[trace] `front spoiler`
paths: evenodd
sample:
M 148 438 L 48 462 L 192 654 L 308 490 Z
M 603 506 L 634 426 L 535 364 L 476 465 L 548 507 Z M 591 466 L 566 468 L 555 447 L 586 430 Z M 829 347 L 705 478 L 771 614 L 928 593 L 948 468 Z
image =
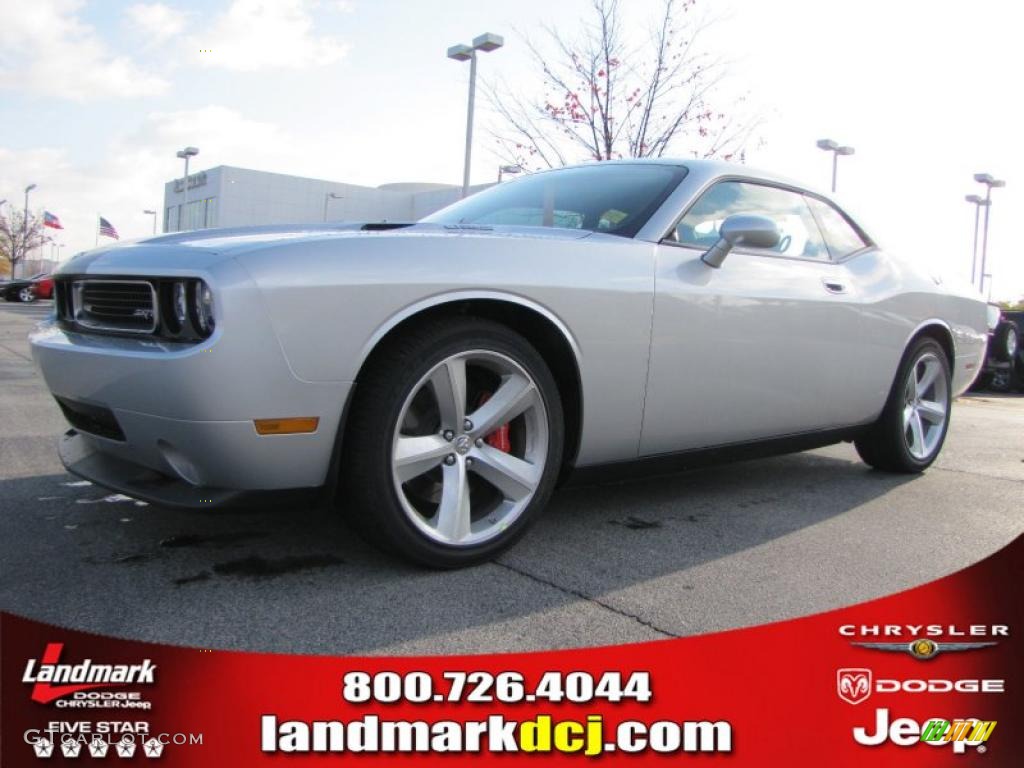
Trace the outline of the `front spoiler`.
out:
M 77 430 L 71 428 L 61 437 L 58 450 L 61 461 L 69 472 L 104 488 L 159 506 L 181 509 L 194 509 L 273 505 L 282 504 L 308 506 L 317 500 L 321 488 L 308 488 L 262 491 L 246 491 L 194 486 L 137 464 L 115 457 L 98 450 Z

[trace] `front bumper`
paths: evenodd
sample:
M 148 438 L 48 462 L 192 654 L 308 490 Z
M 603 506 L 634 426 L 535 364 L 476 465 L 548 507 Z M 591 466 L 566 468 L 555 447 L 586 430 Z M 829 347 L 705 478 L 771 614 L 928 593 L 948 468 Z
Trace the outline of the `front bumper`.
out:
M 105 488 L 151 503 L 173 508 L 194 509 L 217 507 L 260 506 L 285 503 L 296 505 L 310 504 L 317 499 L 317 489 L 303 488 L 269 491 L 250 491 L 196 486 L 145 467 L 116 457 L 97 448 L 85 435 L 71 428 L 61 438 L 58 450 L 62 462 L 69 472 Z
M 296 489 L 316 490 L 326 484 L 343 411 L 352 384 L 346 382 L 307 382 L 295 377 L 260 312 L 249 311 L 247 326 L 233 328 L 230 337 L 220 329 L 204 344 L 176 345 L 145 340 L 75 333 L 44 322 L 30 338 L 34 359 L 50 391 L 62 400 L 109 413 L 118 429 L 87 431 L 81 425 L 61 441 L 61 456 L 70 472 L 127 495 L 165 505 L 200 508 L 249 501 L 249 492 L 292 492 Z M 316 416 L 319 422 L 315 433 L 259 436 L 253 420 Z

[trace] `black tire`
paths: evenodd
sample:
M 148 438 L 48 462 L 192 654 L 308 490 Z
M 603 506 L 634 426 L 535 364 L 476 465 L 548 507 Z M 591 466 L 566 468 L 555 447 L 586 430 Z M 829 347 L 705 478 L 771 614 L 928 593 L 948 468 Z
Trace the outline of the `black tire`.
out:
M 18 302 L 27 303 L 32 303 L 37 300 L 37 296 L 35 290 L 32 286 L 28 286 L 18 289 L 15 295 Z
M 869 465 L 880 470 L 899 473 L 920 473 L 932 464 L 941 451 L 949 427 L 951 404 L 951 380 L 949 363 L 946 353 L 936 341 L 928 337 L 922 337 L 912 344 L 902 360 L 885 406 L 879 419 L 859 438 L 855 440 L 855 447 L 862 460 Z M 946 415 L 937 443 L 929 455 L 922 459 L 912 455 L 908 446 L 903 420 L 904 396 L 905 388 L 912 371 L 926 353 L 933 353 L 940 362 L 947 392 Z
M 1012 362 L 1018 353 L 1019 348 L 1019 334 L 1015 323 L 1004 321 L 997 326 L 992 338 L 992 354 L 999 362 Z
M 460 317 L 426 322 L 375 351 L 357 385 L 345 433 L 342 452 L 341 479 L 337 503 L 352 526 L 375 545 L 432 568 L 459 568 L 492 559 L 517 541 L 548 502 L 559 474 L 564 440 L 564 421 L 557 386 L 546 362 L 526 339 L 503 325 L 482 318 Z M 471 350 L 495 351 L 512 359 L 529 374 L 542 398 L 547 418 L 548 440 L 545 467 L 531 500 L 519 516 L 495 537 L 471 546 L 446 545 L 430 538 L 416 527 L 403 509 L 393 482 L 391 463 L 392 439 L 404 403 L 416 385 L 433 367 L 450 356 Z

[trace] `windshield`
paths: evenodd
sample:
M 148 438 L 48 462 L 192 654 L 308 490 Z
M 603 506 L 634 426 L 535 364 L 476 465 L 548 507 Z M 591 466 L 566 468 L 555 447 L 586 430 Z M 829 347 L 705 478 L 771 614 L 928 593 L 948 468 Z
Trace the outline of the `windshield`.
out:
M 611 163 L 568 168 L 539 173 L 494 186 L 426 217 L 423 222 L 485 226 L 490 225 L 508 225 L 569 228 L 604 232 L 630 237 L 636 234 L 687 173 L 684 167 L 670 165 Z

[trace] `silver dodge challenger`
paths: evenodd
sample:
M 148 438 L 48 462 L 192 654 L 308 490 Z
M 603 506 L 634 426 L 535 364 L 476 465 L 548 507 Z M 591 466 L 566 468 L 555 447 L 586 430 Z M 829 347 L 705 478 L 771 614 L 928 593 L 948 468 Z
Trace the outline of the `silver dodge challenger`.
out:
M 417 223 L 274 226 L 175 233 L 79 254 L 56 272 L 54 313 L 30 338 L 35 361 L 71 427 L 60 440 L 60 455 L 69 471 L 110 489 L 160 505 L 200 508 L 306 496 L 332 500 L 367 538 L 416 562 L 454 568 L 490 558 L 521 536 L 560 482 L 793 451 L 853 440 L 861 459 L 881 471 L 921 472 L 937 458 L 948 429 L 952 400 L 972 383 L 982 364 L 986 339 L 986 304 L 944 284 L 927 266 L 889 254 L 833 200 L 789 181 L 720 162 L 658 160 L 590 164 L 528 175 L 469 197 Z

